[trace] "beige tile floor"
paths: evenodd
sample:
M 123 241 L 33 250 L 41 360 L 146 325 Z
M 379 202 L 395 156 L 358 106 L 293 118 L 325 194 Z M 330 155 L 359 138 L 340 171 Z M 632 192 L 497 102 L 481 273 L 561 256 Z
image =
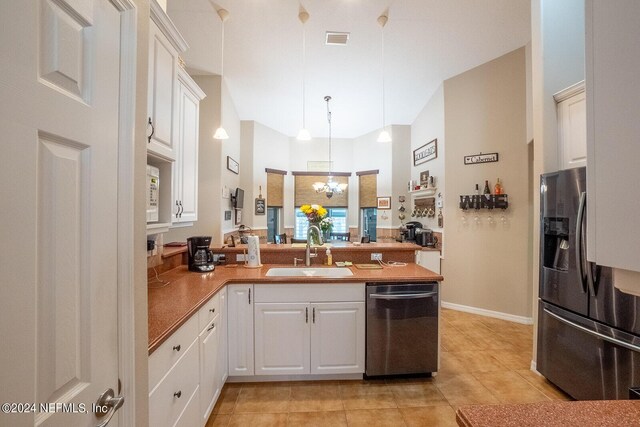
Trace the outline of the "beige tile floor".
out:
M 540 376 L 530 371 L 533 330 L 531 326 L 450 310 L 443 309 L 441 319 L 441 368 L 437 375 L 431 378 L 375 380 L 363 381 L 332 381 L 226 384 L 206 427 L 223 426 L 368 426 L 456 426 L 455 411 L 460 405 L 495 403 L 520 403 L 570 399 L 566 395 Z

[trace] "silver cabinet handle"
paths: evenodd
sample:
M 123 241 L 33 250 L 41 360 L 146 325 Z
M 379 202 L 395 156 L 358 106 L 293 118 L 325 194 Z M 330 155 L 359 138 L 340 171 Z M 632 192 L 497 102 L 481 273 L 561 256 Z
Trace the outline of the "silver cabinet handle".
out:
M 437 292 L 435 291 L 433 292 L 420 293 L 408 294 L 370 294 L 369 297 L 375 299 L 394 300 L 409 299 L 413 299 L 428 298 L 433 296 L 437 296 Z
M 178 391 L 174 393 L 174 397 L 180 398 L 182 393 L 181 394 L 181 390 Z
M 175 345 L 177 346 L 173 346 L 173 350 L 177 351 L 179 352 L 181 348 L 181 345 Z
M 564 318 L 544 308 L 543 311 L 557 320 L 582 331 L 588 334 L 608 342 L 625 348 L 636 352 L 640 352 L 640 347 L 620 340 L 615 338 L 590 329 Z
M 209 312 L 214 313 L 215 312 L 215 308 L 211 308 L 210 310 L 209 308 Z
M 308 323 L 308 307 L 305 307 L 305 323 Z
M 251 288 L 249 288 L 248 291 L 248 303 L 251 304 Z
M 153 123 L 151 117 L 149 117 L 148 120 L 148 125 L 152 126 L 151 127 L 151 132 L 148 136 L 148 143 L 152 142 L 151 141 L 151 139 L 155 132 L 155 127 L 154 129 Z
M 179 208 L 180 206 L 179 217 L 181 218 L 183 211 L 184 213 L 184 208 L 182 204 L 182 201 L 179 201 Z
M 316 310 L 314 306 L 312 309 L 312 323 L 316 324 L 315 323 L 315 317 L 316 319 L 315 310 Z
M 106 417 L 104 420 L 99 423 L 96 427 L 105 427 L 110 421 L 115 413 L 123 404 L 125 400 L 123 396 L 116 396 L 112 388 L 108 388 L 104 393 L 100 395 L 96 403 L 98 408 L 107 408 L 109 409 L 105 412 L 96 411 L 95 414 L 97 418 Z
M 213 323 L 207 328 L 207 332 L 208 331 L 212 330 L 215 326 L 215 323 Z
M 178 218 L 180 217 L 180 209 L 179 202 L 177 199 L 175 203 L 176 207 L 176 211 L 175 215 L 177 219 Z

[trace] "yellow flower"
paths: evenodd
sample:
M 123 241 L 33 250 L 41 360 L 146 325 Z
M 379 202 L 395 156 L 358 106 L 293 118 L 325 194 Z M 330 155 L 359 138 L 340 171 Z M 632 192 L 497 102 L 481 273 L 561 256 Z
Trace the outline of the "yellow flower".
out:
M 321 217 L 325 217 L 327 214 L 328 213 L 326 209 L 321 206 L 320 206 L 317 211 L 318 215 Z
M 301 212 L 308 214 L 310 212 L 311 208 L 311 206 L 309 205 L 302 205 L 300 208 Z

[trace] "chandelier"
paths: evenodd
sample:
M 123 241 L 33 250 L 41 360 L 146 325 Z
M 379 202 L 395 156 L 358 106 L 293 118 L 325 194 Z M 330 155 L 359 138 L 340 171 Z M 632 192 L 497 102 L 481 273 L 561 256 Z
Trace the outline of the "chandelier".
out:
M 317 182 L 313 184 L 314 190 L 318 193 L 325 193 L 327 198 L 331 198 L 335 194 L 341 194 L 347 189 L 347 184 L 341 184 L 334 181 L 332 174 L 332 163 L 331 148 L 332 144 L 331 125 L 331 113 L 329 105 L 329 101 L 331 100 L 331 96 L 325 96 L 324 99 L 327 104 L 327 117 L 329 128 L 329 174 L 327 182 Z

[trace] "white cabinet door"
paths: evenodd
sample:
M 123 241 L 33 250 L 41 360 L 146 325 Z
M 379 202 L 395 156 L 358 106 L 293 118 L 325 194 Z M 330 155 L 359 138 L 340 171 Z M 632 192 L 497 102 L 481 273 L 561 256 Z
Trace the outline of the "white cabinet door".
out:
M 310 352 L 309 304 L 305 303 L 256 303 L 255 308 L 255 375 L 264 375 L 309 374 Z
M 227 289 L 226 287 L 219 292 L 219 325 L 220 327 L 218 331 L 219 335 L 218 356 L 217 360 L 218 364 L 217 373 L 217 394 L 219 395 L 228 377 L 228 362 L 227 317 Z
M 586 103 L 584 89 L 584 82 L 573 86 L 562 92 L 553 96 L 558 102 L 557 106 L 558 124 L 559 156 L 562 169 L 567 169 L 586 166 L 587 161 L 586 128 Z
M 153 133 L 148 144 L 148 151 L 160 157 L 173 161 L 175 157 L 174 148 L 174 142 L 175 102 L 177 90 L 176 84 L 177 80 L 177 52 L 155 24 L 150 21 L 149 30 L 149 44 L 148 111 L 150 123 L 149 134 Z
M 365 302 L 345 302 L 343 303 L 311 303 L 311 310 L 312 325 L 311 330 L 311 374 L 363 373 L 365 366 Z
M 229 376 L 250 376 L 254 375 L 254 324 L 252 295 L 253 291 L 253 285 L 229 285 L 227 290 L 228 318 L 228 348 Z
M 640 209 L 640 168 L 637 163 L 640 158 L 640 82 L 637 71 L 640 67 L 640 26 L 637 21 L 640 14 L 640 2 L 631 0 L 606 2 L 590 0 L 586 3 L 586 77 L 587 109 L 587 154 L 588 158 L 587 179 L 588 198 L 587 203 L 587 259 L 601 265 L 640 272 L 640 228 L 637 220 Z
M 217 363 L 218 351 L 219 329 L 220 325 L 218 324 L 219 316 L 216 316 L 210 323 L 201 333 L 199 337 L 200 357 L 200 408 L 202 424 L 205 424 L 214 406 L 215 402 L 217 386 L 217 373 L 218 361 Z
M 198 158 L 199 136 L 199 102 L 205 95 L 187 73 L 183 69 L 178 69 L 178 116 L 177 123 L 178 135 L 175 146 L 175 159 L 173 173 L 173 212 L 172 219 L 173 223 L 188 222 L 193 222 L 197 220 L 198 185 Z
M 440 274 L 440 251 L 424 251 L 420 250 L 416 252 L 416 263 L 421 266 L 438 274 Z

